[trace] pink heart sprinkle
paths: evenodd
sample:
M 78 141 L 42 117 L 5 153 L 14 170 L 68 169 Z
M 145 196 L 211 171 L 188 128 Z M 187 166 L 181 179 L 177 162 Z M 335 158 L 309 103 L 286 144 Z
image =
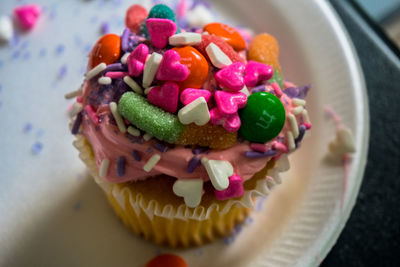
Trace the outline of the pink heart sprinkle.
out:
M 187 105 L 195 100 L 200 97 L 204 97 L 206 101 L 207 102 L 208 102 L 211 96 L 211 92 L 207 90 L 203 89 L 199 89 L 187 88 L 181 92 L 180 99 L 180 101 L 185 105 Z
M 169 50 L 164 53 L 164 54 L 159 67 L 156 78 L 159 80 L 170 81 L 182 81 L 186 79 L 188 77 L 189 73 L 187 66 L 180 63 L 180 57 L 179 53 L 173 50 Z
M 228 188 L 225 189 L 220 191 L 216 190 L 214 190 L 215 195 L 217 199 L 222 201 L 227 199 L 240 197 L 244 195 L 244 188 L 242 179 L 239 175 L 233 174 L 233 175 L 229 177 L 229 184 Z
M 175 23 L 171 20 L 167 19 L 154 18 L 150 18 L 146 20 L 146 25 L 152 44 L 157 48 L 161 49 L 165 47 L 168 43 L 168 38 L 173 35 L 174 35 L 177 29 L 177 27 Z
M 157 86 L 158 87 L 153 87 L 148 94 L 148 101 L 153 104 L 171 113 L 175 113 L 177 109 L 178 103 L 179 93 L 179 89 L 178 85 L 172 82 L 165 82 L 161 87 Z
M 249 61 L 246 66 L 244 79 L 245 85 L 249 87 L 253 87 L 257 85 L 260 82 L 271 79 L 273 75 L 273 69 L 271 66 L 257 62 L 253 61 Z
M 226 88 L 232 91 L 239 91 L 243 88 L 244 84 L 244 79 L 243 77 L 245 73 L 245 69 L 246 67 L 243 63 L 239 62 L 236 62 L 218 71 L 215 75 L 215 77 L 218 82 L 222 88 Z
M 221 113 L 226 116 L 230 116 L 236 113 L 239 107 L 240 108 L 244 108 L 246 104 L 247 100 L 247 95 L 241 92 L 234 92 L 216 91 L 214 95 L 217 105 L 218 108 Z
M 15 17 L 20 25 L 25 29 L 28 30 L 32 29 L 35 25 L 41 13 L 41 8 L 37 5 L 32 4 L 34 5 L 26 5 L 18 7 L 13 10 Z
M 136 77 L 140 76 L 143 71 L 144 65 L 145 62 L 149 52 L 149 50 L 148 46 L 144 44 L 140 44 L 140 45 L 136 47 L 134 51 L 128 56 L 127 61 L 128 68 L 128 72 L 130 76 Z
M 222 125 L 224 129 L 228 131 L 229 132 L 234 132 L 238 131 L 241 125 L 240 116 L 236 113 L 228 117 L 223 115 L 219 110 L 218 108 L 214 108 L 210 110 L 210 122 L 213 124 L 218 125 Z

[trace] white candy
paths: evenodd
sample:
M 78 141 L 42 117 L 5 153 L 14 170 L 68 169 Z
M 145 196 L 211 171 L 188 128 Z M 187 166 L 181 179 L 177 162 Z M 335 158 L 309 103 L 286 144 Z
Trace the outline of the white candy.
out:
M 302 117 L 304 122 L 309 124 L 311 123 L 308 113 L 306 109 L 304 109 L 302 113 Z
M 218 68 L 222 68 L 224 67 L 232 64 L 232 62 L 228 56 L 216 45 L 214 43 L 210 43 L 206 48 L 207 55 L 208 55 L 213 65 Z
M 98 83 L 103 85 L 107 85 L 112 83 L 112 79 L 109 77 L 101 77 L 98 79 Z
M 150 133 L 146 133 L 143 135 L 143 139 L 146 141 L 148 141 L 153 138 L 153 135 L 149 134 Z
M 75 102 L 72 106 L 72 107 L 69 113 L 70 118 L 72 118 L 76 116 L 77 114 L 83 110 L 83 105 L 81 103 Z
M 105 158 L 107 159 L 103 159 L 103 161 L 101 163 L 99 174 L 99 176 L 103 178 L 107 175 L 110 162 L 109 159 Z
M 121 57 L 121 62 L 122 64 L 126 64 L 127 62 L 127 58 L 128 58 L 130 54 L 131 53 L 127 52 Z
M 296 118 L 295 117 L 293 114 L 289 114 L 287 117 L 292 131 L 293 133 L 293 137 L 296 138 L 299 136 L 299 130 Z
M 231 164 L 229 162 L 221 160 L 208 160 L 207 158 L 203 157 L 201 160 L 201 162 L 206 169 L 207 172 L 212 184 L 215 189 L 220 191 L 225 189 L 228 188 L 229 184 L 229 177 L 233 175 L 233 168 Z
M 201 34 L 197 33 L 189 32 L 181 32 L 183 33 L 176 34 L 169 37 L 169 44 L 173 46 L 192 45 L 194 45 L 200 43 L 202 39 Z
M 73 91 L 64 95 L 65 99 L 71 99 L 78 96 L 82 94 L 82 88 L 77 89 L 79 90 Z
M 302 113 L 304 109 L 304 107 L 302 106 L 298 106 L 292 109 L 292 112 L 294 115 L 298 115 Z
M 120 131 L 120 132 L 125 133 L 126 133 L 127 130 L 124 122 L 121 116 L 118 111 L 118 107 L 116 103 L 114 102 L 110 102 L 109 106 L 112 114 L 115 120 Z
M 146 163 L 143 167 L 143 170 L 147 171 L 145 172 L 150 172 L 158 162 L 161 158 L 160 155 L 156 154 L 154 154 Z
M 146 88 L 150 86 L 153 81 L 155 76 L 157 72 L 162 59 L 162 55 L 158 54 L 159 53 L 153 52 L 148 58 L 144 66 L 143 77 L 143 88 Z
M 210 115 L 207 103 L 204 97 L 200 97 L 198 98 L 179 110 L 178 115 L 179 121 L 183 124 L 188 125 L 186 124 L 194 123 L 199 126 L 202 126 L 209 122 L 210 118 Z
M 295 145 L 295 141 L 293 135 L 294 134 L 290 131 L 289 130 L 286 134 L 287 141 L 287 145 L 289 149 L 290 152 L 294 150 L 295 150 L 296 146 Z
M 139 135 L 140 137 L 140 131 L 132 126 L 128 126 L 127 131 L 130 135 L 138 137 Z
M 345 128 L 343 128 L 338 131 L 336 135 L 336 139 L 329 144 L 329 150 L 333 153 L 338 155 L 342 155 L 347 153 L 351 153 L 355 152 L 355 148 L 354 139 L 352 134 L 350 130 Z
M 203 184 L 203 180 L 199 179 L 187 179 L 183 180 L 176 180 L 173 186 L 173 191 L 175 195 L 179 196 L 184 198 L 185 204 L 189 207 L 194 208 L 198 206 L 200 204 L 202 196 Z
M 13 33 L 13 24 L 11 19 L 7 16 L 1 16 L 0 19 L 0 41 L 7 42 L 12 39 Z
M 196 27 L 203 28 L 205 25 L 214 21 L 213 15 L 211 13 L 205 6 L 201 5 L 197 5 L 195 8 L 187 12 L 186 16 L 188 24 L 193 27 Z
M 280 160 L 277 160 L 275 167 L 278 171 L 283 172 L 285 172 L 289 170 L 290 168 L 290 164 L 288 158 L 289 157 L 285 154 L 282 154 L 279 159 Z
M 124 78 L 123 79 L 126 84 L 136 93 L 141 95 L 143 94 L 143 90 L 142 89 L 132 78 L 128 76 L 124 76 Z
M 105 63 L 101 63 L 99 64 L 90 70 L 85 74 L 85 79 L 88 80 L 89 80 L 97 75 L 101 72 L 106 69 L 107 65 Z
M 292 101 L 294 105 L 299 106 L 304 106 L 306 105 L 306 101 L 302 99 L 298 98 L 293 98 Z

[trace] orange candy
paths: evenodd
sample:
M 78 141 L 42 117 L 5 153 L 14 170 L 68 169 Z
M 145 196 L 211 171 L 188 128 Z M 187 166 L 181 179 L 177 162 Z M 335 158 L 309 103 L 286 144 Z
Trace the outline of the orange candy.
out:
M 248 60 L 251 60 L 263 63 L 269 65 L 276 69 L 280 70 L 280 66 L 278 61 L 279 51 L 279 46 L 277 40 L 271 35 L 266 33 L 262 33 L 253 38 L 249 46 L 248 53 Z
M 210 124 L 210 123 L 203 126 L 198 126 L 192 123 L 186 126 L 183 131 L 180 137 L 176 143 L 182 145 L 197 145 L 207 147 L 214 149 L 226 149 L 233 146 L 237 143 L 237 132 L 227 132 L 222 126 Z
M 106 34 L 99 39 L 93 47 L 89 55 L 88 69 L 91 69 L 99 64 L 103 62 L 107 64 L 107 65 L 115 62 L 119 59 L 121 51 L 121 41 L 119 36 L 115 34 Z
M 185 80 L 181 82 L 177 82 L 181 91 L 187 88 L 201 88 L 206 80 L 208 75 L 209 67 L 208 62 L 200 52 L 194 48 L 190 46 L 183 47 L 176 47 L 172 49 L 178 52 L 181 58 L 179 63 L 186 65 L 189 70 L 189 75 Z
M 146 264 L 146 267 L 187 267 L 187 265 L 183 258 L 179 256 L 172 254 L 162 254 L 154 258 Z
M 207 31 L 209 34 L 213 34 L 222 38 L 237 51 L 240 51 L 245 49 L 246 48 L 246 44 L 243 38 L 237 30 L 230 26 L 222 23 L 210 23 L 204 26 L 203 31 Z

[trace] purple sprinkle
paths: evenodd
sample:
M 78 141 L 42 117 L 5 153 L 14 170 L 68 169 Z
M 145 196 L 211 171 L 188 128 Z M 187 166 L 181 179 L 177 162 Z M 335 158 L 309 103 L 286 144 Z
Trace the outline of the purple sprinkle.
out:
M 265 92 L 265 85 L 262 85 L 254 87 L 251 91 L 251 93 L 261 92 Z
M 117 172 L 119 177 L 123 177 L 125 173 L 125 164 L 126 162 L 125 157 L 121 156 L 117 159 Z
M 36 155 L 40 153 L 43 148 L 43 144 L 40 142 L 35 142 L 32 147 L 31 149 L 32 153 Z
M 31 131 L 33 127 L 34 126 L 30 123 L 26 123 L 24 126 L 23 131 L 25 133 L 27 133 Z
M 110 26 L 108 22 L 102 22 L 101 25 L 100 30 L 101 34 L 106 34 L 110 32 Z
M 154 151 L 152 147 L 148 147 L 146 151 L 146 153 L 150 154 L 154 152 L 152 151 Z
M 63 44 L 59 44 L 56 48 L 56 53 L 57 55 L 61 55 L 65 50 L 65 46 Z
M 168 149 L 168 147 L 161 143 L 156 143 L 152 146 L 154 146 L 154 148 L 163 153 L 165 153 Z
M 124 65 L 120 63 L 115 63 L 107 65 L 106 70 L 105 68 L 104 72 L 119 71 L 126 71 L 128 70 L 127 65 Z
M 130 33 L 130 31 L 127 27 L 123 32 L 122 36 L 121 37 L 121 47 L 124 52 L 128 51 L 129 47 L 129 42 L 128 44 Z
M 296 149 L 299 145 L 299 144 L 302 140 L 305 134 L 306 130 L 306 126 L 304 125 L 300 125 L 299 130 L 299 136 L 295 139 Z
M 39 52 L 39 56 L 42 57 L 46 56 L 47 52 L 48 51 L 44 48 L 42 48 Z
M 193 149 L 192 148 L 192 153 L 196 155 L 198 155 L 205 152 L 209 150 L 209 148 L 205 147 L 197 147 Z
M 141 160 L 141 158 L 138 151 L 137 150 L 133 150 L 132 153 L 133 158 L 137 161 L 140 162 Z
M 256 158 L 271 157 L 276 155 L 278 151 L 271 149 L 265 152 L 247 151 L 244 153 L 245 157 L 250 158 Z
M 197 156 L 193 156 L 191 160 L 190 160 L 188 164 L 186 172 L 187 171 L 189 173 L 193 173 L 193 172 L 197 166 L 199 166 L 201 162 L 199 158 Z
M 66 76 L 67 72 L 67 65 L 65 64 L 61 66 L 58 72 L 58 77 L 57 75 L 58 80 L 64 79 L 63 78 Z
M 291 98 L 297 98 L 304 99 L 306 96 L 308 92 L 311 87 L 310 85 L 304 85 L 306 86 L 296 87 L 290 87 L 283 90 L 284 93 Z
M 79 131 L 80 126 L 82 122 L 82 114 L 80 111 L 77 116 L 73 125 L 71 132 L 73 135 L 77 134 Z

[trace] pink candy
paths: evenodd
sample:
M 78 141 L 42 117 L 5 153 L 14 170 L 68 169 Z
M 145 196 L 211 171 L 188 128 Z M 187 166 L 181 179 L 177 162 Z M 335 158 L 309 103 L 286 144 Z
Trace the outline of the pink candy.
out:
M 126 76 L 127 75 L 129 74 L 125 72 L 107 72 L 105 75 L 105 76 L 110 78 L 113 79 L 120 79 Z
M 134 51 L 130 54 L 128 58 L 127 57 L 128 72 L 130 76 L 137 77 L 141 75 L 143 71 L 145 62 L 149 52 L 149 50 L 148 46 L 144 44 L 140 44 L 140 45 L 136 47 Z
M 33 5 L 26 5 L 15 8 L 13 12 L 14 12 L 15 17 L 20 25 L 25 29 L 28 30 L 32 29 L 35 25 L 41 13 L 41 8 L 37 5 L 31 4 Z
M 207 90 L 203 89 L 198 89 L 188 88 L 184 90 L 183 90 L 180 96 L 180 101 L 185 105 L 187 105 L 195 100 L 200 97 L 204 97 L 206 101 L 207 102 L 208 102 L 211 96 L 211 92 Z
M 244 86 L 244 79 L 243 77 L 245 73 L 245 69 L 246 67 L 243 63 L 239 62 L 236 62 L 218 71 L 215 75 L 215 77 L 218 82 L 222 88 L 227 88 L 228 90 L 235 91 L 240 91 Z
M 164 54 L 161 62 L 156 76 L 158 80 L 171 81 L 184 81 L 189 75 L 189 70 L 187 66 L 180 63 L 180 57 L 179 53 L 173 50 L 169 50 L 164 53 Z
M 177 27 L 175 23 L 171 20 L 167 19 L 154 18 L 150 18 L 146 20 L 146 25 L 152 44 L 157 48 L 161 49 L 165 47 L 168 43 L 168 38 L 173 35 L 174 35 L 177 29 Z
M 234 92 L 216 91 L 214 96 L 220 113 L 226 116 L 230 116 L 236 113 L 237 113 L 238 108 L 244 108 L 246 104 L 247 100 L 247 96 L 244 93 L 240 92 Z
M 88 105 L 86 105 L 84 109 L 87 113 L 89 117 L 93 123 L 98 124 L 100 123 L 99 117 L 97 116 L 95 111 L 94 110 L 92 106 Z
M 244 80 L 245 85 L 249 87 L 253 87 L 257 85 L 260 82 L 271 79 L 273 75 L 273 69 L 271 66 L 257 62 L 253 61 L 249 61 L 246 66 Z
M 177 109 L 178 103 L 179 93 L 179 89 L 178 85 L 172 82 L 166 82 L 160 87 L 153 87 L 148 94 L 148 101 L 153 104 L 171 113 L 175 113 Z
M 241 125 L 240 116 L 236 113 L 232 114 L 234 115 L 228 117 L 223 115 L 219 110 L 218 108 L 214 108 L 210 110 L 210 121 L 212 124 L 221 125 L 229 132 L 234 132 L 238 131 Z
M 229 177 L 229 184 L 228 188 L 225 189 L 220 191 L 216 190 L 214 192 L 217 199 L 222 201 L 227 199 L 240 197 L 244 195 L 244 188 L 242 179 L 239 175 L 233 174 L 233 175 Z

